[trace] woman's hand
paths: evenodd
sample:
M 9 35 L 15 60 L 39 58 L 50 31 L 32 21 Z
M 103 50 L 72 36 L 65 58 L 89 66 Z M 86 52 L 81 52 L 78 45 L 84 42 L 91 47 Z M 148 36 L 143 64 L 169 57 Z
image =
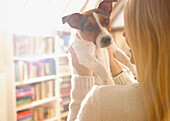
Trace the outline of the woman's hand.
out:
M 107 48 L 109 56 L 110 65 L 111 73 L 113 77 L 117 75 L 122 72 L 122 70 L 120 66 L 114 58 L 113 55 L 113 51 L 111 45 L 108 47 Z
M 71 62 L 72 60 L 72 64 L 76 70 L 79 75 L 84 76 L 93 76 L 93 72 L 87 68 L 80 64 L 79 63 L 78 59 L 77 58 L 76 54 L 71 46 L 68 48 L 72 59 Z

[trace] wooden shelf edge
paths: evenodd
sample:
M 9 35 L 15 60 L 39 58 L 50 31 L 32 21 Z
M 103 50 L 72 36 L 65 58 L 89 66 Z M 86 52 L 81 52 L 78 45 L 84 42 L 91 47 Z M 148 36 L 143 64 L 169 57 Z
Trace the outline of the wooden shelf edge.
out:
M 59 72 L 58 77 L 62 78 L 63 77 L 71 76 L 71 72 L 66 72 L 68 73 L 60 73 Z
M 45 81 L 53 79 L 56 79 L 57 77 L 57 75 L 51 75 L 49 76 L 39 77 L 26 80 L 23 80 L 23 82 L 17 82 L 16 81 L 15 86 L 21 86 L 34 83 Z
M 59 120 L 61 119 L 57 116 L 55 117 L 54 117 L 47 119 L 42 120 L 44 121 L 54 121 Z
M 45 59 L 54 58 L 54 59 L 58 57 L 54 54 L 46 54 L 48 55 L 44 55 L 32 56 L 22 57 L 16 56 L 14 57 L 14 61 L 24 61 L 22 60 L 27 61 L 41 60 Z
M 19 106 L 17 107 L 17 111 L 20 111 L 31 108 L 41 105 L 46 104 L 46 103 L 54 101 L 58 99 L 59 101 L 59 97 L 52 97 L 50 98 L 44 99 L 37 101 L 31 102 L 33 103 L 22 105 L 24 106 Z

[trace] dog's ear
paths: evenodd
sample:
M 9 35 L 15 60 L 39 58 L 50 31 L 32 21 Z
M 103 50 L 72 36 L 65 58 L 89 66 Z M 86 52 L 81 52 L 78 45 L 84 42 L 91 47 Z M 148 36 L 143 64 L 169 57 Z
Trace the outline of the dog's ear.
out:
M 98 8 L 103 10 L 109 14 L 110 15 L 112 11 L 112 4 L 113 2 L 117 2 L 119 0 L 104 0 L 106 1 L 102 1 L 99 5 Z
M 70 25 L 70 27 L 77 29 L 80 29 L 80 23 L 82 16 L 83 15 L 79 13 L 75 13 L 67 16 L 62 17 L 62 21 L 64 25 L 66 22 Z

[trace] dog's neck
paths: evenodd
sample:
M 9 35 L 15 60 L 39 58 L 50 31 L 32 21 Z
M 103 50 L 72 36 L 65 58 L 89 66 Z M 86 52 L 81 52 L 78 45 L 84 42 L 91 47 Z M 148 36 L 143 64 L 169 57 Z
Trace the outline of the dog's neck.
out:
M 89 46 L 94 47 L 97 45 L 94 45 L 94 43 L 86 40 L 82 38 L 84 37 L 81 36 L 81 34 L 79 30 L 75 31 L 74 32 L 74 37 L 73 42 L 77 42 L 76 41 L 80 43 L 82 43 Z
M 80 30 L 77 30 L 76 33 L 76 38 L 78 38 L 80 40 L 85 40 L 81 35 L 81 34 Z
M 80 39 L 81 39 L 79 35 L 78 34 L 77 32 L 76 35 L 79 40 Z

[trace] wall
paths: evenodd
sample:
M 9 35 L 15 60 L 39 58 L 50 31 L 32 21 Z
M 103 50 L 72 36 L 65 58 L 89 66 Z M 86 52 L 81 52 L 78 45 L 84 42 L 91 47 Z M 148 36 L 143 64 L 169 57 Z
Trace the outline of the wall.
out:
M 112 28 L 123 27 L 124 27 L 124 14 L 123 9 L 122 9 L 118 16 L 117 16 L 115 20 L 112 24 Z
M 6 25 L 5 7 L 5 0 L 0 0 L 0 99 L 1 97 L 0 102 L 0 121 L 7 121 L 7 94 L 6 96 L 7 89 L 7 85 L 5 73 L 6 60 L 5 53 L 6 48 L 5 47 L 5 41 L 7 36 L 5 35 L 7 35 L 6 30 L 7 26 Z
M 0 84 L 0 98 L 1 96 L 0 105 L 0 121 L 7 121 L 7 98 L 6 89 L 6 85 L 5 81 L 6 83 L 5 74 L 4 73 L 0 73 L 0 83 L 4 83 L 2 84 Z

